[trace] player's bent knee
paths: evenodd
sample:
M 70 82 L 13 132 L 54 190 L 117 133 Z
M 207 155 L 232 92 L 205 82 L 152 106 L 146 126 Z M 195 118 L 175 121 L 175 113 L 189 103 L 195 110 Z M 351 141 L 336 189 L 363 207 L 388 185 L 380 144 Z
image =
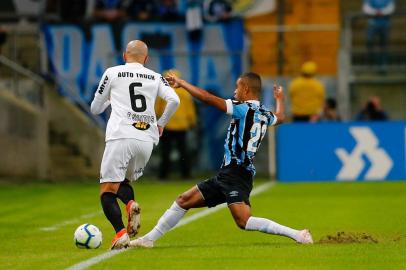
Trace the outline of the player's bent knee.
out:
M 206 206 L 204 199 L 199 191 L 195 186 L 177 197 L 176 202 L 179 206 L 185 210 L 188 210 L 192 208 L 201 207 Z
M 176 198 L 176 202 L 179 206 L 180 207 L 186 210 L 188 210 L 190 208 L 189 204 L 190 196 L 189 196 L 184 193 L 180 195 L 179 195 L 177 199 Z
M 178 196 L 178 197 L 176 200 L 176 202 L 179 206 L 180 207 L 186 210 L 190 210 L 189 209 L 194 207 L 195 202 L 193 194 L 189 193 L 190 192 L 185 192 Z

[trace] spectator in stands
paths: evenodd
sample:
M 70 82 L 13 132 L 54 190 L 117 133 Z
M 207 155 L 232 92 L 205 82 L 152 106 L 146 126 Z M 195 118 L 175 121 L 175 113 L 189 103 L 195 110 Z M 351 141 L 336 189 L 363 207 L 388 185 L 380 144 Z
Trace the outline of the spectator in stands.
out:
M 387 60 L 387 46 L 389 38 L 390 22 L 390 16 L 394 13 L 395 7 L 394 0 L 364 0 L 363 7 L 363 12 L 369 17 L 368 21 L 367 36 L 367 43 L 366 43 L 368 51 L 369 61 L 374 64 L 378 64 L 382 67 L 386 64 Z M 379 38 L 379 53 L 374 52 L 375 38 Z
M 341 118 L 337 110 L 337 104 L 335 99 L 333 98 L 327 98 L 324 105 L 323 110 L 321 114 L 314 115 L 311 119 L 311 122 L 336 122 L 341 121 Z
M 157 17 L 158 11 L 158 6 L 155 0 L 134 0 L 129 4 L 128 11 L 128 16 L 132 19 L 139 21 L 146 21 L 153 20 Z
M 303 64 L 301 70 L 301 76 L 293 80 L 289 88 L 289 94 L 291 105 L 292 115 L 293 121 L 302 121 L 309 122 L 313 116 L 321 113 L 323 108 L 323 104 L 325 97 L 325 89 L 323 85 L 315 76 L 317 69 L 317 65 L 313 62 L 308 61 Z
M 356 120 L 361 121 L 384 121 L 389 119 L 388 115 L 387 114 L 381 107 L 381 102 L 379 97 L 377 96 L 371 96 L 364 107 L 358 114 L 356 118 Z
M 94 17 L 97 19 L 110 22 L 122 20 L 122 19 L 126 18 L 126 10 L 128 9 L 130 2 L 129 0 L 96 0 L 94 13 Z
M 158 15 L 161 21 L 179 21 L 181 18 L 178 8 L 176 0 L 161 0 L 159 6 L 158 11 Z
M 230 2 L 226 0 L 206 0 L 205 3 L 206 16 L 204 17 L 209 21 L 224 21 L 230 19 L 232 16 L 232 6 Z
M 188 33 L 188 38 L 192 41 L 198 41 L 201 39 L 203 30 L 202 4 L 203 0 L 187 0 L 186 16 L 185 17 L 186 25 L 186 29 Z
M 188 151 L 187 136 L 188 132 L 196 125 L 196 112 L 194 103 L 191 95 L 183 88 L 175 88 L 175 91 L 179 97 L 180 101 L 180 104 L 177 110 L 174 114 L 169 122 L 165 127 L 165 131 L 160 139 L 161 155 L 161 162 L 159 176 L 162 179 L 166 179 L 170 173 L 171 167 L 171 163 L 170 156 L 174 145 L 179 154 L 179 162 L 182 178 L 186 179 L 190 178 L 190 159 Z M 157 100 L 156 108 L 157 116 L 162 114 L 165 104 L 161 98 Z M 164 72 L 165 77 L 170 73 L 180 77 L 180 72 L 176 70 L 172 70 L 169 72 Z

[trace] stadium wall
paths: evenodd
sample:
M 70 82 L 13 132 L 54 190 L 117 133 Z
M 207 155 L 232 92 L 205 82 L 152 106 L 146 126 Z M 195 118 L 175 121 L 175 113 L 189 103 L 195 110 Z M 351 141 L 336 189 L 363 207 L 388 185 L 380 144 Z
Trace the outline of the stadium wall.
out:
M 0 156 L 0 177 L 24 177 L 40 179 L 51 179 L 92 177 L 97 178 L 99 174 L 99 168 L 104 148 L 104 132 L 92 122 L 86 115 L 67 99 L 59 96 L 53 88 L 44 88 L 44 103 L 42 107 L 35 106 L 5 89 L 0 89 L 0 148 L 2 152 Z
M 48 94 L 49 105 L 48 112 L 50 134 L 50 152 L 49 150 L 50 169 L 47 176 L 53 179 L 79 177 L 98 177 L 101 160 L 103 154 L 105 141 L 104 132 L 72 102 L 66 98 L 60 96 L 54 91 L 49 91 Z
M 0 148 L 2 152 L 0 156 L 0 176 L 35 177 L 41 178 L 46 177 L 48 166 L 48 143 L 47 114 L 45 109 L 38 108 L 23 100 L 18 98 L 5 89 L 1 89 L 0 94 Z

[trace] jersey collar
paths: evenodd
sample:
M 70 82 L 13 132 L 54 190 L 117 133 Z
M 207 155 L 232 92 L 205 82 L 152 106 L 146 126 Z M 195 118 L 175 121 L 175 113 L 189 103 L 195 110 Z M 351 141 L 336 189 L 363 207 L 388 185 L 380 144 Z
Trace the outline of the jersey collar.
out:
M 249 100 L 245 101 L 259 106 L 260 105 L 260 101 L 256 100 Z
M 144 66 L 140 63 L 133 62 L 129 63 L 125 63 L 125 65 L 129 65 L 138 67 L 142 67 Z

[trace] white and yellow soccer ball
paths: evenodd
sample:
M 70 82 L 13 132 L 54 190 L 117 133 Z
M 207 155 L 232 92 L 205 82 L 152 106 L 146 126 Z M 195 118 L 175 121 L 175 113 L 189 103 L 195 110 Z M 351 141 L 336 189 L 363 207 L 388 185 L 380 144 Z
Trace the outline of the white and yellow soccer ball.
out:
M 75 245 L 79 248 L 88 249 L 95 249 L 99 247 L 101 245 L 102 241 L 102 234 L 100 230 L 94 225 L 90 224 L 81 224 L 76 230 L 74 234 L 74 241 Z

